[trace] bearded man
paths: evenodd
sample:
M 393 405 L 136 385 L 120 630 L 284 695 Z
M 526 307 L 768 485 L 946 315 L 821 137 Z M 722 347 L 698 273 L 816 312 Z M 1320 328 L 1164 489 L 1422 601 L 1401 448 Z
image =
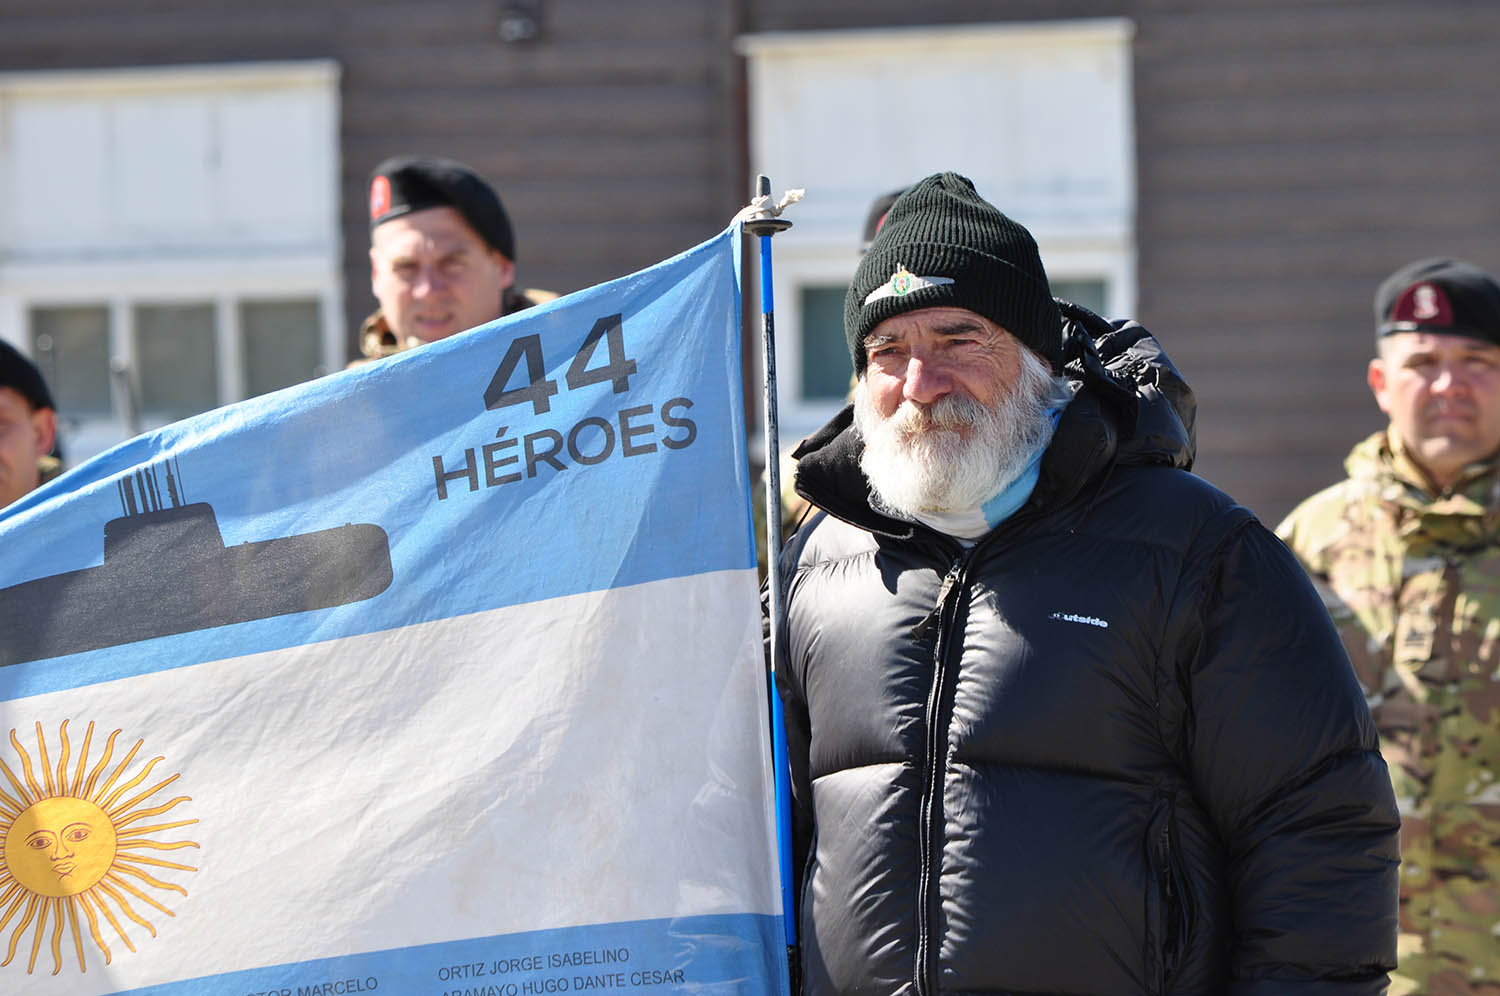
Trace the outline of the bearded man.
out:
M 858 378 L 854 404 L 798 449 L 797 491 L 820 510 L 789 543 L 780 568 L 787 595 L 774 672 L 786 709 L 794 797 L 803 990 L 808 993 L 1232 993 L 1381 994 L 1395 960 L 1398 816 L 1368 709 L 1327 613 L 1294 558 L 1248 511 L 1191 473 L 1193 396 L 1146 330 L 1053 299 L 1031 234 L 982 199 L 963 176 L 929 176 L 898 199 L 858 269 L 846 299 L 846 332 Z

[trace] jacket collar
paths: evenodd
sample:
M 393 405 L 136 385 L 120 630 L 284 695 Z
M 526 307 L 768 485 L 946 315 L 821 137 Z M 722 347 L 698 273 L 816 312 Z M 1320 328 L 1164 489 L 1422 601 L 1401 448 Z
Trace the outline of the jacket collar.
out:
M 381 309 L 377 308 L 361 324 L 359 332 L 359 344 L 362 355 L 368 359 L 379 359 L 423 345 L 423 340 L 410 335 L 404 342 L 398 340 L 388 323 Z M 505 289 L 502 294 L 502 317 L 541 303 L 555 299 L 558 295 L 553 292 L 530 288 L 519 289 L 512 286 Z
M 1453 489 L 1438 495 L 1422 469 L 1410 458 L 1393 426 L 1376 432 L 1356 445 L 1344 461 L 1350 479 L 1364 481 L 1392 512 L 1398 527 L 1411 543 L 1418 535 L 1453 546 L 1492 542 L 1500 533 L 1500 459 L 1475 462 L 1464 469 Z

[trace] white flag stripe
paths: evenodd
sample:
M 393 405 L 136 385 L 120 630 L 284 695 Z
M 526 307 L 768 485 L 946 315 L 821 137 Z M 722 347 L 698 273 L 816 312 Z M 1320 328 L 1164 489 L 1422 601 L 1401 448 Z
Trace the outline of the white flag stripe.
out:
M 120 726 L 122 746 L 144 737 L 143 756 L 164 756 L 159 773 L 181 773 L 170 792 L 192 797 L 170 815 L 201 822 L 156 836 L 201 844 L 171 855 L 199 871 L 162 874 L 189 891 L 165 901 L 177 916 L 148 915 L 158 931 L 152 959 L 118 957 L 108 968 L 84 935 L 90 969 L 74 992 L 102 992 L 268 965 L 511 932 L 677 916 L 780 912 L 772 876 L 775 829 L 760 802 L 769 795 L 769 760 L 744 748 L 763 741 L 757 622 L 741 610 L 755 598 L 755 573 L 740 569 L 608 590 L 178 669 L 12 701 L 7 715 L 40 721 L 50 741 L 65 718 L 76 748 L 90 719 L 99 737 Z M 7 992 L 59 992 L 46 942 L 36 975 L 7 975 Z M 335 951 L 312 925 L 356 918 L 363 922 Z M 579 716 L 609 717 L 599 724 L 579 723 Z M 603 874 L 634 866 L 636 875 Z

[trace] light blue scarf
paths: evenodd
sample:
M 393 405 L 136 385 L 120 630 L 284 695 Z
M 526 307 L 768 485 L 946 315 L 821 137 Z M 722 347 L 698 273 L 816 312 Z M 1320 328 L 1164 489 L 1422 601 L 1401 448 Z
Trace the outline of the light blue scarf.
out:
M 992 529 L 1008 518 L 1025 503 L 1033 491 L 1039 478 L 1040 462 L 1048 447 L 1044 447 L 1035 454 L 1022 472 L 1012 483 L 982 506 L 982 511 L 988 526 Z M 1062 408 L 1050 410 L 1054 431 L 1060 419 Z

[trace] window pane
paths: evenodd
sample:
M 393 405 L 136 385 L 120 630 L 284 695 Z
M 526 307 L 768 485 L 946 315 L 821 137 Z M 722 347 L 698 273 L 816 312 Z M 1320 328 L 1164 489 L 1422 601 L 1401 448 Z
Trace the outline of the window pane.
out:
M 213 305 L 136 306 L 134 315 L 142 413 L 153 418 L 178 419 L 217 407 L 216 354 Z
M 801 397 L 808 401 L 843 401 L 848 394 L 853 370 L 844 333 L 843 311 L 845 288 L 841 286 L 806 286 L 801 289 Z
M 322 373 L 321 362 L 320 312 L 317 300 L 242 302 L 239 307 L 243 363 L 247 396 L 256 396 L 314 378 Z
M 111 414 L 109 358 L 109 320 L 107 307 L 100 306 L 33 308 L 29 315 L 34 358 L 46 381 L 61 414 L 65 416 L 98 416 Z
M 1082 279 L 1048 280 L 1054 296 L 1082 306 L 1104 317 L 1109 317 L 1106 313 L 1106 284 L 1104 280 Z

